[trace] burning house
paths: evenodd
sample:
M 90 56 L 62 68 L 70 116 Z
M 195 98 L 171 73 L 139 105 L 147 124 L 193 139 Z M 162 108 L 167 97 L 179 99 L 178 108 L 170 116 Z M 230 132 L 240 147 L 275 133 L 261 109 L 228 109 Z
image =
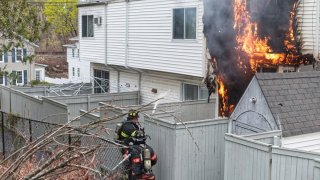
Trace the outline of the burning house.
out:
M 300 65 L 313 64 L 315 60 L 314 55 L 303 51 L 304 46 L 302 31 L 302 23 L 300 14 L 301 2 L 297 0 L 293 1 L 286 0 L 282 1 L 274 0 L 227 0 L 221 1 L 206 1 L 204 21 L 204 32 L 207 38 L 207 44 L 212 58 L 211 63 L 216 64 L 216 68 L 212 73 L 216 74 L 219 87 L 220 105 L 220 116 L 229 116 L 242 95 L 254 74 L 258 72 L 291 72 L 298 71 Z

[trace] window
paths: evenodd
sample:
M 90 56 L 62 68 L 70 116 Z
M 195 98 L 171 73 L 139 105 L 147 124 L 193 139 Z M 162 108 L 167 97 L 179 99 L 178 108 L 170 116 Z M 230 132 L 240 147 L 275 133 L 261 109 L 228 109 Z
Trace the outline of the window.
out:
M 75 76 L 75 68 L 73 66 L 72 71 L 72 76 Z
M 80 57 L 80 51 L 81 50 L 77 49 L 77 57 Z
M 72 48 L 72 57 L 75 57 L 75 50 L 76 49 Z
M 193 100 L 197 100 L 206 99 L 208 96 L 208 92 L 206 88 L 207 87 L 197 85 L 189 84 L 183 84 L 183 100 L 186 101 Z
M 4 76 L 3 75 L 0 75 L 0 83 L 1 85 L 5 85 L 5 84 L 4 81 L 5 83 Z
M 16 80 L 17 84 L 22 84 L 23 82 L 23 75 L 22 71 L 17 71 L 17 77 L 16 75 L 17 79 Z
M 38 70 L 36 72 L 36 79 L 37 81 L 41 81 L 41 72 L 42 71 Z
M 0 62 L 4 62 L 4 53 L 0 53 Z
M 16 49 L 16 61 L 22 61 L 23 57 L 23 50 L 21 49 Z
M 94 93 L 104 93 L 109 92 L 109 72 L 107 71 L 100 70 L 94 69 Z
M 173 12 L 173 39 L 196 39 L 196 8 L 181 8 L 177 9 L 174 9 Z
M 80 76 L 80 68 L 77 68 L 77 72 L 79 78 Z
M 86 16 L 82 16 L 82 37 L 94 37 L 93 22 L 93 15 L 84 15 Z

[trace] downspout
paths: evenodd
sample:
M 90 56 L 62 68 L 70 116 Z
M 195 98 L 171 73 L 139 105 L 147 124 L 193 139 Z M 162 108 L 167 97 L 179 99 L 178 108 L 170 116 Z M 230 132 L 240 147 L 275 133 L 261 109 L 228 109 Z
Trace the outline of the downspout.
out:
M 121 71 L 117 70 L 117 92 L 120 93 L 120 72 Z
M 126 23 L 125 21 L 126 26 L 125 24 L 126 27 L 125 28 L 125 67 L 129 66 L 128 65 L 128 22 L 129 24 L 128 18 L 129 2 L 129 0 L 126 0 L 126 6 L 125 19 Z
M 318 0 L 316 4 L 316 49 L 315 47 L 314 57 L 318 58 L 316 59 L 319 60 L 319 34 L 320 28 L 319 30 L 320 26 L 319 28 L 320 24 L 319 22 L 320 20 L 320 11 L 319 13 L 320 9 L 319 8 L 320 4 L 319 0 Z
M 107 42 L 108 32 L 107 34 L 108 31 L 107 26 L 108 28 L 107 23 L 107 8 L 108 2 L 106 2 L 105 5 L 104 10 L 105 8 L 104 12 L 105 12 L 104 18 L 105 20 L 104 24 L 105 22 L 105 64 L 107 67 Z

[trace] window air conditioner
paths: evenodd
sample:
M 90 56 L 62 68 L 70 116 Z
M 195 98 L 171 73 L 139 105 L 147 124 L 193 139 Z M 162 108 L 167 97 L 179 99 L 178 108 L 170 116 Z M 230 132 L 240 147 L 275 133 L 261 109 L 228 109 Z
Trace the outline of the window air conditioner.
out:
M 99 17 L 95 17 L 94 20 L 94 24 L 99 25 L 103 24 L 102 23 L 102 19 L 101 16 Z

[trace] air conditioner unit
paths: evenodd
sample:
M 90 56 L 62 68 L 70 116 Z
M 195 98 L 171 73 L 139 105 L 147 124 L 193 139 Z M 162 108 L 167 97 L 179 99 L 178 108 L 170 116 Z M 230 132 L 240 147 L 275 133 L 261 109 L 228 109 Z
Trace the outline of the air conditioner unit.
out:
M 103 24 L 102 23 L 102 17 L 95 17 L 94 20 L 94 24 L 99 25 Z

